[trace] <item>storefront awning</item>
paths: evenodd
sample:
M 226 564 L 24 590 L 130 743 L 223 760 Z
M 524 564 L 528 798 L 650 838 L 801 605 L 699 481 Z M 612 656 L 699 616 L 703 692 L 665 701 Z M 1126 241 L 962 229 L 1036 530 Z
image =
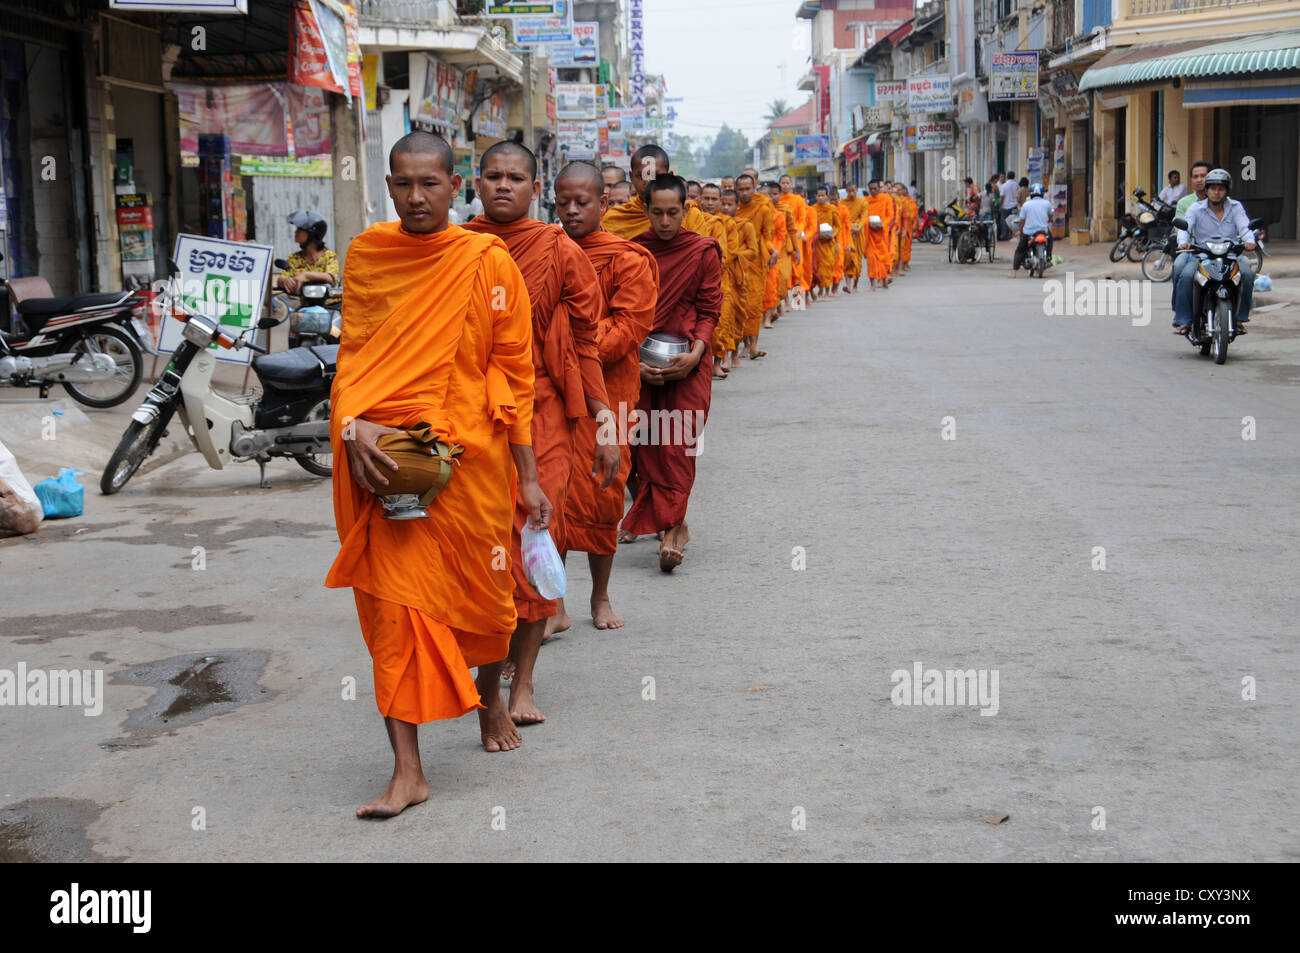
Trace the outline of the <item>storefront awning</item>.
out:
M 1143 45 L 1110 52 L 1086 71 L 1079 85 L 1081 91 L 1167 80 L 1177 77 L 1188 78 L 1235 75 L 1250 75 L 1265 71 L 1300 70 L 1300 29 L 1274 33 L 1245 36 L 1225 41 L 1198 40 L 1179 43 Z

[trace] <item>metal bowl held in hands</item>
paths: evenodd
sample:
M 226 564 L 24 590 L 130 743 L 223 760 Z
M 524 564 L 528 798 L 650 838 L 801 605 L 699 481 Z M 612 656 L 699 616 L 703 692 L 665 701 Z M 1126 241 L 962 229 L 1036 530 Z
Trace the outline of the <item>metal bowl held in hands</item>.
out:
M 639 347 L 639 354 L 641 361 L 648 365 L 661 368 L 668 367 L 673 357 L 690 350 L 691 345 L 686 339 L 679 336 L 663 332 L 652 332 Z

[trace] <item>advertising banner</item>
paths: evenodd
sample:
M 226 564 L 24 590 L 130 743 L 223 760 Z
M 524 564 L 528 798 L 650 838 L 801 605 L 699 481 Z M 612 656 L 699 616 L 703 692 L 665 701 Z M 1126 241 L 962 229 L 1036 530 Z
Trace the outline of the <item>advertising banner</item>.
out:
M 596 116 L 596 84 L 559 83 L 556 87 L 556 115 L 558 120 L 594 120 Z
M 795 161 L 799 163 L 815 162 L 832 158 L 830 136 L 826 134 L 820 135 L 798 135 L 795 139 Z
M 199 135 L 220 134 L 228 136 L 232 153 L 255 155 L 285 156 L 289 153 L 286 125 L 286 91 L 284 83 L 267 83 L 232 85 L 204 85 L 176 83 L 171 86 L 178 99 L 180 143 L 183 152 L 197 154 Z M 323 132 L 327 143 L 329 132 L 327 124 Z
M 952 111 L 952 86 L 951 77 L 946 75 L 935 75 L 908 78 L 908 109 L 911 114 L 923 114 Z
M 459 70 L 426 54 L 426 70 L 422 96 L 413 118 L 450 131 L 458 129 L 463 101 L 463 79 Z
M 1036 100 L 1038 96 L 1039 51 L 1025 51 L 1027 52 L 993 53 L 989 75 L 988 96 L 990 101 Z
M 180 297 L 189 308 L 218 319 L 225 333 L 232 338 L 254 325 L 262 313 L 272 263 L 273 249 L 269 246 L 183 234 L 177 237 L 173 258 L 180 268 Z M 158 351 L 173 352 L 182 340 L 183 323 L 168 316 L 161 325 Z M 228 350 L 214 345 L 209 349 L 218 360 L 239 364 L 248 364 L 254 355 L 250 349 Z
M 920 122 L 916 126 L 916 149 L 922 151 L 945 150 L 955 148 L 955 122 L 946 120 Z
M 572 42 L 553 44 L 550 48 L 550 66 L 555 67 L 576 68 L 597 66 L 599 61 L 599 23 L 595 21 L 577 22 L 573 23 Z
M 541 6 L 551 6 L 554 12 L 542 14 L 515 15 L 513 24 L 516 41 L 524 45 L 553 44 L 571 44 L 574 40 L 573 30 L 572 5 L 568 0 L 559 0 L 555 3 Z
M 875 104 L 899 101 L 904 102 L 908 100 L 908 80 L 892 80 L 890 81 L 876 81 L 875 86 Z

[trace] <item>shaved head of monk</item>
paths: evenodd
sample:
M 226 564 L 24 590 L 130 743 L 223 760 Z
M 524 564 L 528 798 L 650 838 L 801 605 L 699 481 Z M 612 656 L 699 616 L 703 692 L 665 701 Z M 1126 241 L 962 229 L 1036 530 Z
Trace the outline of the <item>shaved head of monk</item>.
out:
M 670 242 L 681 231 L 686 199 L 686 184 L 680 177 L 669 174 L 658 176 L 647 187 L 646 201 L 652 230 L 659 239 Z
M 626 180 L 626 175 L 623 169 L 615 165 L 607 164 L 601 170 L 604 185 L 608 189 L 618 183 Z
M 765 187 L 766 192 L 774 201 L 779 199 L 782 193 L 779 185 L 777 182 L 769 181 Z
M 751 168 L 742 169 L 742 174 L 750 176 L 756 184 L 759 180 L 758 170 Z
M 721 202 L 720 190 L 718 186 L 710 183 L 702 185 L 699 201 L 700 206 L 703 211 L 709 214 L 718 214 L 720 210 Z
M 607 189 L 608 203 L 610 206 L 626 204 L 631 201 L 633 194 L 631 183 L 627 180 L 623 180 L 615 183 Z
M 817 204 L 827 204 L 829 197 L 829 191 L 828 187 L 823 185 L 824 186 L 818 186 L 816 194 Z
M 424 132 L 413 132 L 400 138 L 389 152 L 390 173 L 386 177 L 387 186 L 402 226 L 407 232 L 426 234 L 446 229 L 451 199 L 461 189 L 462 178 L 453 172 L 454 158 L 449 144 L 439 136 Z
M 507 224 L 527 217 L 532 200 L 540 193 L 541 182 L 536 178 L 537 164 L 534 154 L 521 145 L 508 141 L 494 144 L 483 154 L 478 182 L 478 193 L 484 205 L 484 214 L 491 220 L 500 224 Z
M 791 176 L 787 174 L 783 174 L 778 180 L 780 191 L 783 193 L 788 193 L 792 191 L 793 187 L 793 181 Z
M 645 198 L 645 191 L 651 180 L 660 175 L 667 175 L 670 170 L 670 160 L 668 154 L 657 145 L 647 144 L 637 149 L 631 159 L 631 170 L 629 178 L 635 194 Z
M 724 190 L 734 190 L 736 182 L 735 177 L 731 176 L 724 176 L 721 180 L 721 188 Z
M 588 163 L 576 160 L 565 166 L 555 180 L 554 189 L 557 215 L 567 235 L 576 241 L 600 229 L 601 216 L 608 206 L 602 173 Z
M 736 190 L 740 204 L 747 205 L 751 202 L 754 196 L 757 182 L 756 177 L 744 173 L 736 179 Z
M 687 191 L 687 196 L 688 200 L 699 202 L 701 194 L 701 183 L 694 180 L 690 180 L 686 183 Z
M 720 209 L 723 214 L 730 216 L 735 216 L 737 212 L 739 204 L 737 193 L 734 189 L 723 189 L 720 194 Z
M 845 186 L 849 198 L 852 199 L 857 197 L 858 193 L 858 187 L 855 183 L 850 183 Z

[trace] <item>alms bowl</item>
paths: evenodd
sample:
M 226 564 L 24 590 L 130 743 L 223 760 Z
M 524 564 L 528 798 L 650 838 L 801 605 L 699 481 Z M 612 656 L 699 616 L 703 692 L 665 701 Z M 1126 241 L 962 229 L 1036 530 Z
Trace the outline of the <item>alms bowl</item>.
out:
M 667 367 L 674 356 L 690 351 L 690 344 L 686 339 L 679 336 L 662 332 L 652 332 L 641 345 L 639 349 L 640 358 L 645 364 L 655 367 Z

